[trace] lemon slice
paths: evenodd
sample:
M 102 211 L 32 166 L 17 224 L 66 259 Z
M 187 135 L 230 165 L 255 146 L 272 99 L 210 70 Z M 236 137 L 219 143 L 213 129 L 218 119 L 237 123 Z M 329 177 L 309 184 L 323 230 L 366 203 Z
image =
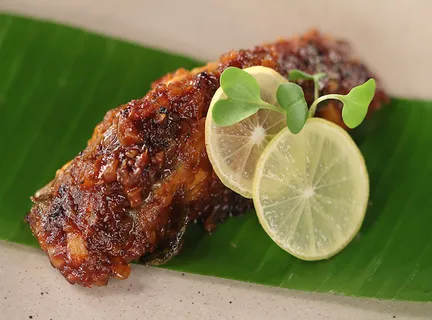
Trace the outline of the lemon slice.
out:
M 282 130 L 268 145 L 257 164 L 253 187 L 253 200 L 260 223 L 268 234 L 282 249 L 303 260 L 317 260 L 329 258 L 342 250 L 353 238 L 357 233 L 365 216 L 369 193 L 369 181 L 367 171 L 362 154 L 346 131 L 334 124 L 322 119 L 313 118 L 308 120 L 300 133 L 294 136 L 288 129 Z
M 205 134 L 206 146 L 208 155 L 213 168 L 221 181 L 229 188 L 247 198 L 252 198 L 252 185 L 256 164 L 263 151 L 269 142 L 280 130 L 286 126 L 285 121 L 285 116 L 278 112 L 266 110 L 260 110 L 255 114 L 246 119 L 231 126 L 223 127 L 216 124 L 212 118 L 212 110 L 214 105 L 218 100 L 227 98 L 220 87 L 214 95 L 211 102 L 206 119 Z M 243 69 L 256 78 L 260 88 L 261 99 L 273 105 L 277 105 L 276 94 L 277 89 L 280 84 L 288 81 L 274 70 L 266 67 L 257 66 Z

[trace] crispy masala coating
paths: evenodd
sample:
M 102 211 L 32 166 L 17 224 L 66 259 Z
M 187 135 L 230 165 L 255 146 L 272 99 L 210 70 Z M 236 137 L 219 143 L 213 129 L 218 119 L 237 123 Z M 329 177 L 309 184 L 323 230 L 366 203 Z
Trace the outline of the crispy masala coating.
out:
M 211 230 L 228 216 L 242 213 L 251 207 L 251 201 L 243 198 L 225 187 L 214 173 L 206 153 L 204 134 L 205 117 L 212 97 L 218 87 L 221 71 L 230 66 L 242 68 L 261 65 L 272 68 L 284 75 L 294 68 L 310 73 L 325 72 L 329 76 L 321 81 L 320 93 L 348 93 L 351 88 L 365 81 L 372 76 L 368 69 L 351 55 L 348 45 L 344 42 L 325 37 L 314 31 L 303 36 L 263 45 L 250 50 L 232 51 L 222 56 L 219 61 L 191 71 L 181 69 L 156 81 L 145 97 L 130 102 L 108 112 L 101 123 L 97 125 L 86 149 L 59 170 L 54 179 L 32 197 L 34 205 L 27 216 L 27 220 L 42 249 L 47 253 L 52 264 L 72 284 L 78 283 L 84 286 L 105 285 L 111 277 L 127 278 L 130 272 L 130 263 L 141 258 L 153 263 L 162 263 L 177 253 L 181 246 L 183 233 L 190 221 L 198 220 L 206 230 Z M 320 115 L 342 125 L 339 104 L 335 102 L 320 107 Z M 379 108 L 386 96 L 379 86 L 369 111 Z M 309 104 L 313 98 L 313 83 L 301 82 Z

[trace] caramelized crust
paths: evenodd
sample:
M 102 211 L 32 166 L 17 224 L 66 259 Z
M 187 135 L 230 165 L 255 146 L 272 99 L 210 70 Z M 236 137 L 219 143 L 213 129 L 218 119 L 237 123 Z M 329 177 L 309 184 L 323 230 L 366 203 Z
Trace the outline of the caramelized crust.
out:
M 52 263 L 70 283 L 77 283 L 84 286 L 105 285 L 111 277 L 127 278 L 130 272 L 130 262 L 142 258 L 149 262 L 162 263 L 180 250 L 183 232 L 190 222 L 196 220 L 203 224 L 205 230 L 212 230 L 216 225 L 230 215 L 242 213 L 251 207 L 251 202 L 225 188 L 213 171 L 206 154 L 204 134 L 205 117 L 212 97 L 219 85 L 219 78 L 222 71 L 229 66 L 243 68 L 260 65 L 272 68 L 284 75 L 294 68 L 313 73 L 319 71 L 327 73 L 328 77 L 321 81 L 321 94 L 332 93 L 348 93 L 351 88 L 365 81 L 372 76 L 366 67 L 352 57 L 346 43 L 324 37 L 314 31 L 301 37 L 263 45 L 250 50 L 232 51 L 222 56 L 219 61 L 191 71 L 181 69 L 154 82 L 150 91 L 142 99 L 134 100 L 108 112 L 103 120 L 96 128 L 85 150 L 58 171 L 54 179 L 31 198 L 34 204 L 27 218 L 33 232 Z M 320 108 L 320 114 L 341 125 L 340 106 L 337 102 Z M 371 112 L 378 108 L 386 97 L 380 87 L 370 107 Z M 307 100 L 311 103 L 313 92 L 312 83 L 302 82 Z

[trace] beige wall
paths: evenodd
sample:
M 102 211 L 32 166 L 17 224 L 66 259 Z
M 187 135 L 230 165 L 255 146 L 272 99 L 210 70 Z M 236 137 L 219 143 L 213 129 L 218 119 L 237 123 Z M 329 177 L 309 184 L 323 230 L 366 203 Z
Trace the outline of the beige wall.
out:
M 233 48 L 247 47 L 282 36 L 289 36 L 312 27 L 317 27 L 326 32 L 351 40 L 360 56 L 380 75 L 389 91 L 398 96 L 432 98 L 432 91 L 429 79 L 432 68 L 432 1 L 428 0 L 260 0 L 170 0 L 90 0 L 0 0 L 0 8 L 6 8 L 25 13 L 67 22 L 94 30 L 122 37 L 141 43 L 164 48 L 208 60 L 213 59 L 223 52 Z

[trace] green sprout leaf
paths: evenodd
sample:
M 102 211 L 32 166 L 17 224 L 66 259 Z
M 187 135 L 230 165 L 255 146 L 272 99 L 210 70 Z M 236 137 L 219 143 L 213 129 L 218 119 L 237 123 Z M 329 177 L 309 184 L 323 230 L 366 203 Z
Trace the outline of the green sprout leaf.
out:
M 321 72 L 320 73 L 312 74 L 307 73 L 296 69 L 294 69 L 289 72 L 289 77 L 287 78 L 291 81 L 306 80 L 320 81 L 319 80 L 326 76 L 326 74 Z
M 254 114 L 260 109 L 267 109 L 275 111 L 282 112 L 278 107 L 269 104 L 262 100 L 260 96 L 260 88 L 258 82 L 253 76 L 239 68 L 229 67 L 221 74 L 220 82 L 222 90 L 228 98 L 217 101 L 213 108 L 213 119 L 215 123 L 221 126 L 229 126 L 241 121 Z
M 260 93 L 260 89 L 259 85 L 257 81 L 253 76 L 246 72 L 241 69 L 234 67 L 227 67 L 221 75 L 220 80 L 221 86 L 224 93 L 231 99 L 235 99 L 244 101 L 248 101 L 252 102 L 261 101 Z
M 221 126 L 229 126 L 241 121 L 256 113 L 263 106 L 253 102 L 246 101 L 239 99 L 224 99 L 216 102 L 213 108 L 213 119 L 215 123 Z
M 369 79 L 368 81 L 361 85 L 353 88 L 347 95 L 343 96 L 339 96 L 339 100 L 343 102 L 344 105 L 342 111 L 342 118 L 345 124 L 351 129 L 356 127 L 362 123 L 367 114 L 369 105 L 374 97 L 376 86 L 375 79 Z
M 307 119 L 308 109 L 307 104 L 305 100 L 304 93 L 300 86 L 292 82 L 288 82 L 280 85 L 277 91 L 277 100 L 280 105 L 285 111 L 286 115 L 286 119 L 287 125 L 290 131 L 295 134 L 299 133 L 303 127 Z
M 326 76 L 326 73 L 324 73 L 320 72 L 315 74 L 311 74 L 295 69 L 294 69 L 289 72 L 289 76 L 288 77 L 290 81 L 305 80 L 310 80 L 314 81 L 314 100 L 318 99 L 319 95 L 319 80 Z

